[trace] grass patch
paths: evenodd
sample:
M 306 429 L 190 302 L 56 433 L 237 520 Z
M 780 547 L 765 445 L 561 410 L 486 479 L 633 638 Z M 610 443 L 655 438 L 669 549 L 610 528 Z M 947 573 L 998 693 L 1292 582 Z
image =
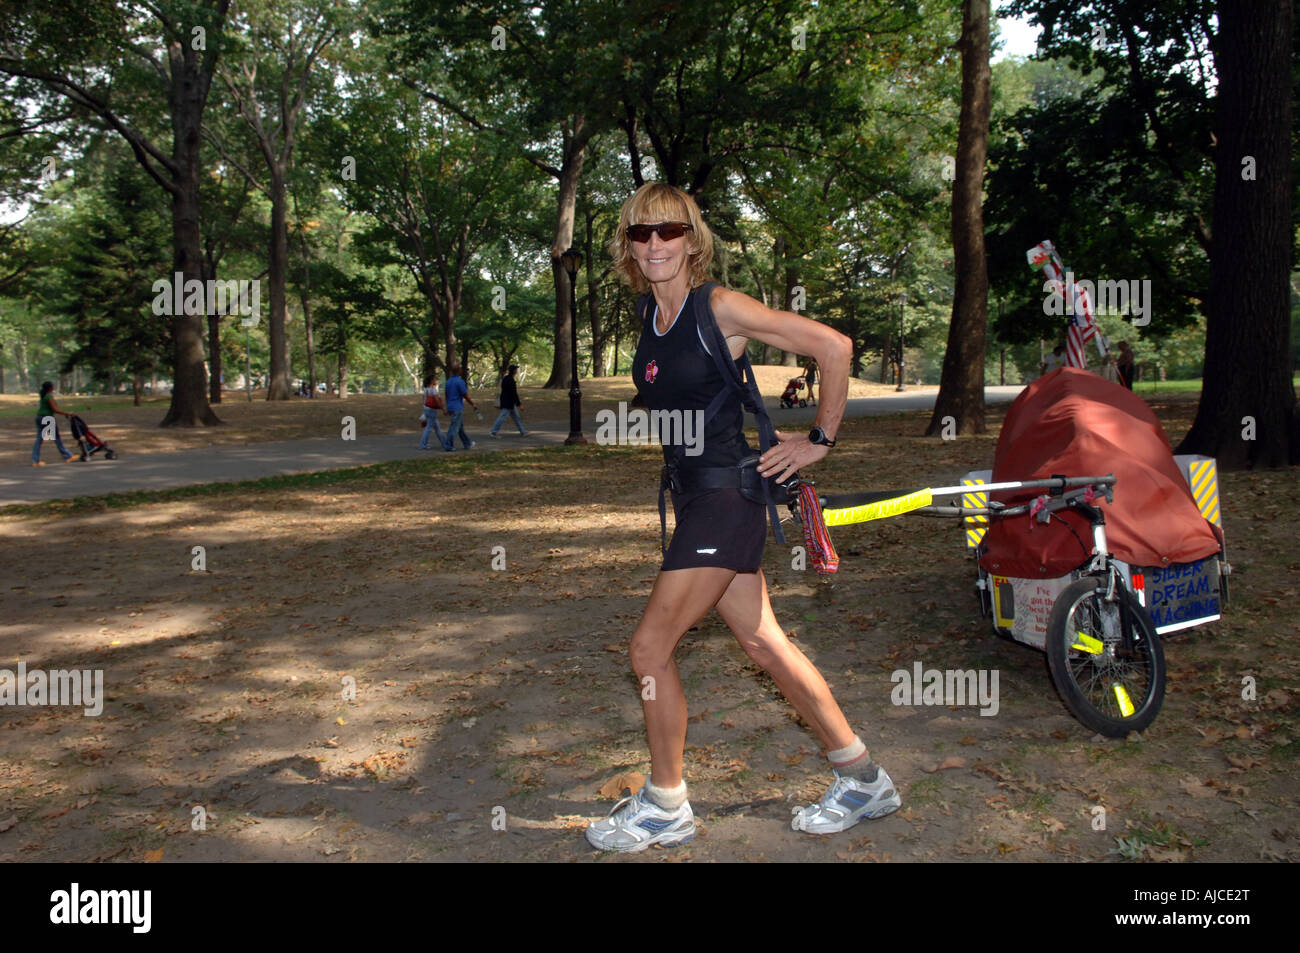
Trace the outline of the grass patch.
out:
M 939 803 L 939 795 L 942 789 L 942 784 L 938 777 L 927 777 L 919 780 L 910 785 L 907 792 L 909 801 L 914 804 L 930 803 L 935 804 Z

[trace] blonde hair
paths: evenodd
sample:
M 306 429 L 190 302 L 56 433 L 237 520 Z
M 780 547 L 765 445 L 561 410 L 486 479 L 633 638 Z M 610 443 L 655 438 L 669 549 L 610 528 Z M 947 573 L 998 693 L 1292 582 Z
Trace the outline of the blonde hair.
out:
M 641 186 L 623 205 L 617 229 L 608 246 L 620 279 L 638 294 L 648 292 L 650 286 L 632 255 L 626 230 L 629 225 L 668 222 L 687 222 L 693 227 L 685 234 L 690 256 L 690 287 L 695 289 L 710 279 L 710 268 L 713 256 L 713 238 L 694 199 L 685 191 L 662 182 L 648 182 Z

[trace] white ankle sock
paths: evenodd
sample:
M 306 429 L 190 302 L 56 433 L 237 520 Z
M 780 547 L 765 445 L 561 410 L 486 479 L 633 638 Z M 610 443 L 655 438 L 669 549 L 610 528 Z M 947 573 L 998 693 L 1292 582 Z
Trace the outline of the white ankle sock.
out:
M 853 741 L 850 745 L 843 748 L 828 752 L 827 756 L 834 766 L 838 766 L 850 763 L 856 760 L 866 753 L 866 746 L 856 734 Z
M 687 799 L 687 791 L 685 781 L 680 782 L 677 786 L 670 788 L 665 788 L 657 786 L 647 779 L 645 787 L 647 797 L 654 803 L 666 811 L 676 811 Z

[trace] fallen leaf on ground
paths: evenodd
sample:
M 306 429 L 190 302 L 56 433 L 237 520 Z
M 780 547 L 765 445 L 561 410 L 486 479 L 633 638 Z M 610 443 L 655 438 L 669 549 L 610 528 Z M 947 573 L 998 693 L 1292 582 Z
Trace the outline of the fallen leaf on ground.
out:
M 608 780 L 600 787 L 599 792 L 603 798 L 619 798 L 625 789 L 632 793 L 640 789 L 645 784 L 645 776 L 639 772 L 632 771 L 622 773 Z
M 1231 754 L 1226 755 L 1227 760 L 1232 767 L 1228 769 L 1228 773 L 1241 773 L 1256 765 L 1262 765 L 1265 763 L 1262 759 L 1251 756 L 1239 756 Z
M 1170 863 L 1180 863 L 1187 861 L 1187 856 L 1184 851 L 1174 848 L 1159 848 L 1148 845 L 1146 854 L 1152 861 Z
M 1211 798 L 1216 796 L 1216 791 L 1199 780 L 1190 777 L 1182 779 L 1179 783 L 1180 788 L 1193 797 L 1200 798 Z
M 924 768 L 927 773 L 935 773 L 942 770 L 954 769 L 961 768 L 966 766 L 966 759 L 956 756 L 950 756 L 935 766 Z

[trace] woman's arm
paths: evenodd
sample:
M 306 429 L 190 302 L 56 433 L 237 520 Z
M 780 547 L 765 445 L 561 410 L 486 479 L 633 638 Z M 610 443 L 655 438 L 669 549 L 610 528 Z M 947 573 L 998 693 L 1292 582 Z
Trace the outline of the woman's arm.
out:
M 734 351 L 744 348 L 744 339 L 753 338 L 771 346 L 815 358 L 821 370 L 819 382 L 821 396 L 816 423 L 832 439 L 836 438 L 846 406 L 852 343 L 848 337 L 828 326 L 790 312 L 776 311 L 747 295 L 720 287 L 711 294 L 710 303 L 720 329 Z M 806 434 L 789 435 L 778 432 L 780 443 L 763 454 L 759 468 L 760 474 L 785 479 L 801 467 L 822 460 L 830 450 L 827 446 L 810 443 Z
M 52 394 L 49 399 L 49 406 L 52 412 L 56 414 L 60 414 L 66 417 L 70 415 L 66 412 L 62 411 L 57 405 Z

